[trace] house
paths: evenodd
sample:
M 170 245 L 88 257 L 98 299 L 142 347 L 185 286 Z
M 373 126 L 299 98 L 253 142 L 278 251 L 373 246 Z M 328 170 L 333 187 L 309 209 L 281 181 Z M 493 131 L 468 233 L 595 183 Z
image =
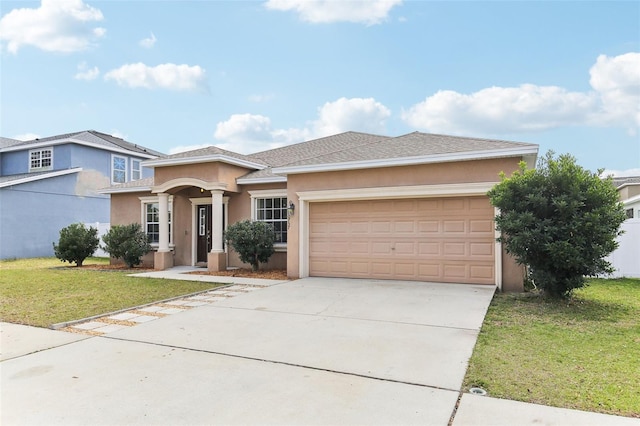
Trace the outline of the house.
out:
M 243 266 L 235 253 L 224 245 L 223 232 L 227 225 L 246 219 L 265 221 L 273 225 L 276 236 L 276 251 L 265 268 L 285 268 L 290 278 L 312 276 L 393 279 L 461 283 L 496 284 L 507 291 L 523 289 L 523 271 L 497 242 L 493 219 L 496 213 L 485 193 L 500 180 L 499 172 L 510 174 L 518 168 L 521 161 L 534 165 L 539 147 L 534 144 L 429 134 L 416 132 L 396 137 L 348 132 L 248 155 L 211 147 L 144 161 L 144 166 L 154 169 L 153 177 L 113 186 L 102 191 L 111 196 L 111 224 L 142 223 L 155 249 L 142 260 L 156 269 L 165 269 L 177 265 L 206 265 L 211 271 Z
M 25 141 L 0 138 L 0 259 L 48 256 L 53 256 L 52 243 L 59 241 L 59 230 L 75 222 L 92 224 L 109 222 L 110 198 L 96 190 L 112 184 L 133 182 L 153 175 L 153 170 L 142 166 L 142 161 L 156 158 L 162 154 L 104 133 L 90 130 Z
M 620 200 L 624 204 L 627 217 L 631 219 L 636 218 L 640 218 L 640 176 L 631 176 L 629 177 L 614 177 L 613 182 L 619 194 Z
M 623 232 L 617 239 L 618 248 L 606 258 L 612 265 L 614 269 L 613 277 L 623 277 L 640 278 L 640 264 L 637 259 L 640 259 L 640 176 L 633 176 L 631 177 L 613 177 L 613 183 L 617 189 L 620 200 L 623 203 L 627 218 L 622 224 L 620 228 Z

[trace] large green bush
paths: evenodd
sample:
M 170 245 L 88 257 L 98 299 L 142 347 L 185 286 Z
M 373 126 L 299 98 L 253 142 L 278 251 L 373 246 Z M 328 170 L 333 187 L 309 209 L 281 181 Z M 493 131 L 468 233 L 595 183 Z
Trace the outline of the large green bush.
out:
M 518 263 L 529 266 L 533 282 L 547 294 L 555 298 L 569 297 L 573 289 L 585 286 L 585 277 L 613 272 L 612 267 L 604 258 L 617 248 L 616 237 L 620 235 L 619 227 L 625 219 L 624 210 L 611 179 L 601 179 L 599 173 L 593 173 L 577 165 L 574 157 L 567 154 L 555 158 L 552 151 L 540 160 L 536 169 L 527 170 L 527 165 L 521 162 L 520 169 L 508 178 L 502 175 L 502 181 L 487 192 L 492 204 L 500 209 L 500 214 L 495 218 L 497 229 L 503 233 L 499 240 L 505 244 L 506 251 L 514 256 Z
M 82 266 L 84 260 L 88 257 L 92 256 L 99 246 L 98 230 L 93 227 L 86 228 L 84 224 L 80 223 L 74 223 L 60 230 L 59 244 L 57 246 L 54 241 L 53 245 L 55 256 L 62 261 L 71 263 L 75 262 L 77 266 Z
M 267 262 L 270 256 L 275 252 L 274 248 L 275 234 L 272 226 L 265 222 L 245 220 L 246 221 L 236 222 L 228 227 L 225 234 L 225 238 L 228 244 L 239 254 L 241 261 L 250 264 L 254 271 L 258 271 L 260 263 Z
M 102 238 L 105 244 L 104 249 L 107 252 L 113 257 L 117 259 L 122 259 L 129 267 L 133 267 L 141 263 L 141 258 L 152 249 L 147 236 L 144 232 L 139 224 L 134 223 L 126 225 L 114 225 Z

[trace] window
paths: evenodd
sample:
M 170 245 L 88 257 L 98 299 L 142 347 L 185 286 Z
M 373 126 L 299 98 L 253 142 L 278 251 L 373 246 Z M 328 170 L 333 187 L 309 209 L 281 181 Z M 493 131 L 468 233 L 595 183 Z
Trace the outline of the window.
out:
M 634 218 L 634 212 L 633 208 L 631 208 L 626 210 L 626 217 L 629 218 Z
M 137 180 L 141 179 L 141 160 L 133 159 L 131 161 L 131 180 Z
M 153 245 L 157 245 L 159 242 L 160 225 L 159 216 L 159 203 L 157 197 L 140 197 L 142 205 L 142 218 L 143 228 L 149 238 L 149 242 Z M 173 197 L 169 197 L 168 209 L 169 233 L 169 244 L 173 244 L 172 219 L 172 213 Z
M 42 148 L 44 149 L 30 150 L 29 153 L 29 171 L 38 171 L 51 170 L 53 165 L 53 161 L 52 148 Z
M 288 205 L 287 202 L 286 191 L 282 190 L 266 190 L 264 191 L 251 191 L 250 194 L 252 198 L 252 219 L 258 221 L 270 223 L 273 227 L 275 235 L 275 244 L 283 246 L 287 241 L 287 232 L 288 226 L 287 209 Z
M 125 157 L 117 156 L 112 154 L 112 183 L 126 183 L 127 160 Z

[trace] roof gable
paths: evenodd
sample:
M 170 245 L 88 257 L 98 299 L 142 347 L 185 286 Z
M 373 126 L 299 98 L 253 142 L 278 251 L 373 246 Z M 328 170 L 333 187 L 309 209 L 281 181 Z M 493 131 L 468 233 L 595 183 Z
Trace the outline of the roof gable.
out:
M 92 130 L 78 132 L 65 134 L 19 142 L 14 144 L 0 147 L 4 151 L 14 151 L 44 146 L 64 144 L 67 143 L 75 143 L 118 152 L 125 152 L 133 154 L 137 154 L 141 157 L 152 158 L 163 156 L 163 154 L 157 151 L 129 142 L 117 137 Z
M 152 160 L 146 160 L 143 164 L 148 167 L 164 167 L 187 164 L 210 162 L 222 162 L 248 168 L 248 169 L 259 170 L 268 167 L 268 164 L 258 159 L 255 159 L 245 155 L 226 150 L 213 146 L 203 148 L 179 153 Z

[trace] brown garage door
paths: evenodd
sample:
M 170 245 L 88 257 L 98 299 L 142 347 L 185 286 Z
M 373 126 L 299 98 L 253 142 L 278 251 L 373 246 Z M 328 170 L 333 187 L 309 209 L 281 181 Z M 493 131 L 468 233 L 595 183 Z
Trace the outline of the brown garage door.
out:
M 454 198 L 440 198 L 380 200 L 310 203 L 309 272 L 311 276 L 388 279 L 487 284 L 494 284 L 494 246 L 493 210 L 487 197 L 458 197 Z

